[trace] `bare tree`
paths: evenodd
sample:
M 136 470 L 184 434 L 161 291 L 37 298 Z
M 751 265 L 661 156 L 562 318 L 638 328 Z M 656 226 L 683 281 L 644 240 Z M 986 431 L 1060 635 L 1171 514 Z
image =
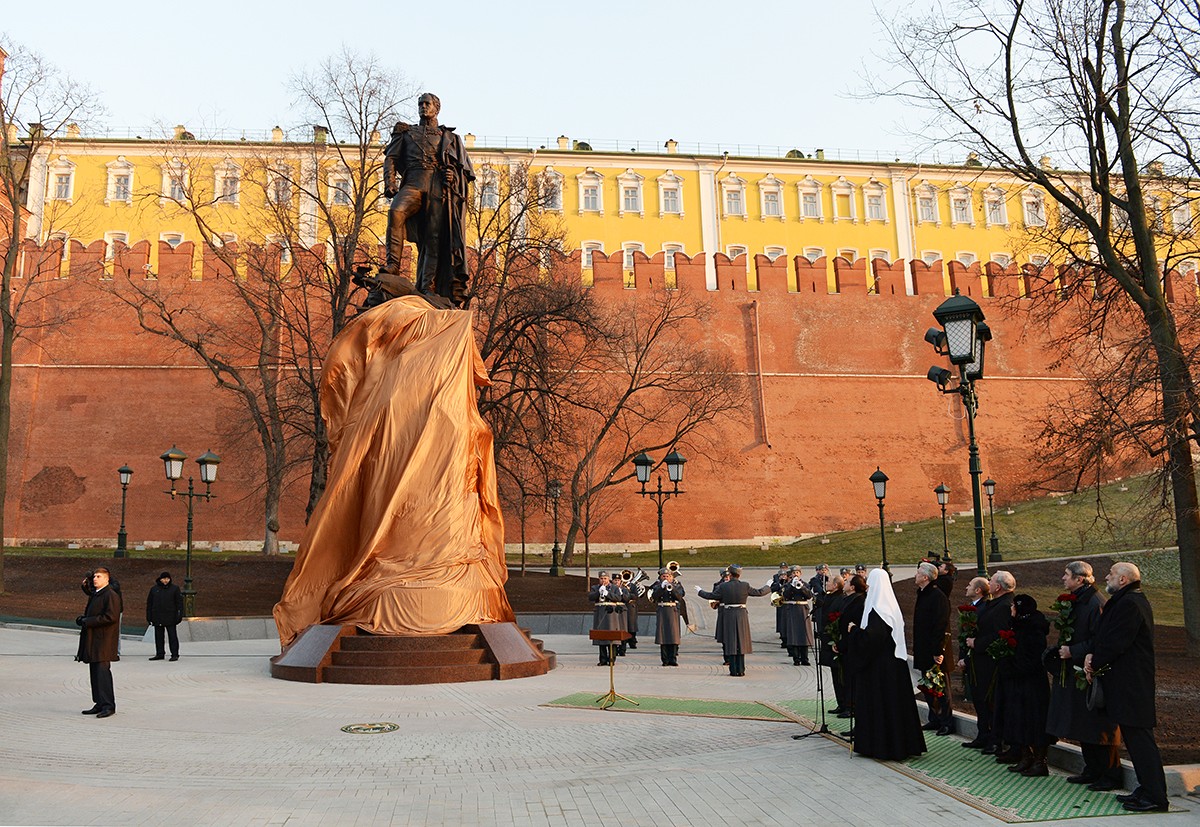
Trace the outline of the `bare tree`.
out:
M 902 81 L 879 89 L 927 108 L 947 141 L 977 154 L 983 165 L 1000 168 L 1031 187 L 1022 197 L 1026 235 L 1054 248 L 1060 268 L 1028 273 L 1029 297 L 1056 321 L 1059 344 L 1087 377 L 1119 366 L 1116 382 L 1095 382 L 1076 400 L 1099 442 L 1121 435 L 1161 462 L 1169 486 L 1180 558 L 1189 652 L 1200 655 L 1200 516 L 1192 451 L 1200 413 L 1188 347 L 1180 333 L 1180 302 L 1171 302 L 1164 274 L 1185 255 L 1194 255 L 1191 202 L 1195 197 L 1200 80 L 1194 60 L 1200 49 L 1196 4 L 1174 0 L 991 0 L 981 3 L 949 3 L 927 16 L 910 16 L 889 26 Z M 1078 454 L 1064 453 L 1061 459 L 1088 462 Z M 1147 392 L 1145 378 L 1153 377 L 1152 393 Z M 1163 234 L 1169 218 L 1173 236 Z
M 28 213 L 25 207 L 33 159 L 71 124 L 84 123 L 99 110 L 89 89 L 65 76 L 35 52 L 0 41 L 0 254 L 3 258 L 3 271 L 0 283 L 0 461 L 0 539 L 4 536 L 4 510 L 7 492 L 14 345 L 18 337 L 30 329 L 29 320 L 40 316 L 34 310 L 47 299 L 47 282 L 58 278 L 63 239 L 49 246 L 58 254 L 42 255 L 22 266 L 22 245 Z M 4 591 L 3 549 L 0 541 L 0 592 Z M 60 319 L 48 321 L 43 317 L 37 325 L 58 324 Z M 42 180 L 37 186 L 57 185 Z

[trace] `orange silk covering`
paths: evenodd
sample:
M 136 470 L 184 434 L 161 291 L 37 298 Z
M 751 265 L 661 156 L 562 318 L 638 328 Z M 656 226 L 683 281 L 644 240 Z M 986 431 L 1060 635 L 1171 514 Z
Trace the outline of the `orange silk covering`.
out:
M 475 389 L 489 380 L 475 341 L 470 312 L 434 309 L 418 296 L 389 300 L 352 320 L 333 342 L 322 372 L 321 400 L 331 451 L 329 479 L 307 528 L 274 616 L 284 647 L 312 623 L 351 624 L 377 634 L 445 634 L 468 624 L 516 620 L 503 588 L 507 578 L 491 431 L 478 412 Z

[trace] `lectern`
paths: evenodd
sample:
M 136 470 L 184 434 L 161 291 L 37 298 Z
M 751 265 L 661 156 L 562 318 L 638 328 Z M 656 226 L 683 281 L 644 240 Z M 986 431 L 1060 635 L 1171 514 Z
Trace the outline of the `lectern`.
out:
M 615 649 L 618 644 L 633 636 L 625 630 L 615 630 L 595 629 L 590 631 L 589 636 L 591 640 L 600 641 L 609 649 L 610 683 L 610 691 L 605 695 L 597 698 L 597 702 L 601 702 L 601 708 L 606 709 L 615 704 L 618 698 L 626 701 L 634 705 L 639 705 L 637 702 L 615 691 L 615 678 L 614 674 L 616 657 Z

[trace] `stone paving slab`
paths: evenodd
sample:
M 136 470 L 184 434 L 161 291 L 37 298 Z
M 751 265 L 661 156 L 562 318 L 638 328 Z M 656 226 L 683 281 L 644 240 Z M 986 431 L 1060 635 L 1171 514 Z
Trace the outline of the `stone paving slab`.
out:
M 187 643 L 179 662 L 148 662 L 153 646 L 138 640 L 123 640 L 123 660 L 113 666 L 119 712 L 105 721 L 78 714 L 90 704 L 86 666 L 72 662 L 77 638 L 72 634 L 0 628 L 0 821 L 7 824 L 370 825 L 598 825 L 770 825 L 832 821 L 852 825 L 996 825 L 995 819 L 823 738 L 791 739 L 800 729 L 795 723 L 676 717 L 635 716 L 539 706 L 574 692 L 607 692 L 609 671 L 595 666 L 595 650 L 581 636 L 550 636 L 545 643 L 559 654 L 560 667 L 547 676 L 499 682 L 397 687 L 298 684 L 269 678 L 267 659 L 278 645 L 261 639 Z M 660 668 L 657 648 L 646 643 L 618 663 L 615 685 L 621 693 L 753 701 L 814 696 L 814 671 L 784 663 L 783 653 L 764 639 L 747 661 L 747 678 L 729 678 L 710 638 L 685 637 L 679 668 Z M 345 734 L 340 726 L 377 721 L 397 722 L 400 731 L 376 735 Z M 1137 824 L 1197 824 L 1193 814 L 1143 816 Z M 1081 827 L 1103 823 L 1087 819 L 1068 822 Z

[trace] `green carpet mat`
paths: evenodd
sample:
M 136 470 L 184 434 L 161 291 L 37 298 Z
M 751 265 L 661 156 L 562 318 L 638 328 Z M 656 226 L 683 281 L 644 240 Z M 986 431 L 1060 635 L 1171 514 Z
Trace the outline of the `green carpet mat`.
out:
M 672 698 L 640 695 L 631 697 L 638 705 L 634 705 L 619 699 L 611 706 L 612 710 L 661 714 L 777 721 L 791 720 L 787 714 L 770 706 L 756 702 Z M 601 697 L 592 692 L 580 692 L 543 704 L 543 706 L 594 709 L 601 709 Z
M 1085 785 L 1067 784 L 1064 774 L 1052 770 L 1051 776 L 1043 778 L 1025 778 L 1006 771 L 1008 767 L 975 750 L 964 750 L 961 738 L 941 737 L 926 733 L 927 753 L 903 762 L 883 762 L 897 771 L 1006 822 L 1015 823 L 1132 814 L 1124 810 L 1112 793 L 1090 791 Z M 640 696 L 631 696 L 638 706 L 620 699 L 609 709 L 625 712 L 746 719 L 782 722 L 792 720 L 814 730 L 819 722 L 819 708 L 816 700 L 791 700 L 775 703 Z M 549 707 L 600 709 L 603 697 L 591 692 L 579 692 L 542 704 Z M 835 734 L 846 733 L 851 721 L 826 715 L 826 725 Z

